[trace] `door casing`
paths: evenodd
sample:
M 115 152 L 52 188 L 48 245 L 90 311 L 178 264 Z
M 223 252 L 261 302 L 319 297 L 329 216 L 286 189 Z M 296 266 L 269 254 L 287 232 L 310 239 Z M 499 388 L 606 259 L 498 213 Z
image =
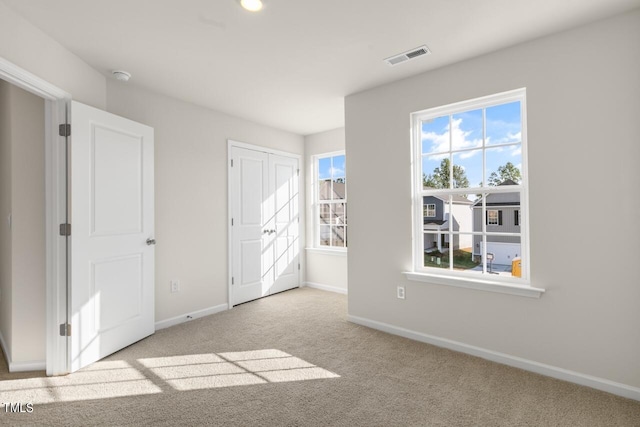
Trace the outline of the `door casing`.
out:
M 71 98 L 70 94 L 6 60 L 0 57 L 0 78 L 45 100 L 45 178 L 46 288 L 46 375 L 60 375 L 68 372 L 67 347 L 67 338 L 59 335 L 59 325 L 67 321 L 68 286 L 67 277 L 67 269 L 69 260 L 67 238 L 59 236 L 59 225 L 67 222 L 67 138 L 59 135 L 59 125 L 67 122 Z M 42 367 L 34 366 L 25 368 L 36 370 Z
M 298 210 L 300 219 L 298 227 L 298 237 L 300 254 L 304 253 L 305 242 L 304 223 L 305 225 L 304 211 L 304 202 L 305 198 L 304 185 L 301 185 L 304 176 L 303 169 L 302 156 L 298 154 L 272 149 L 261 146 L 250 144 L 229 139 L 228 142 L 227 176 L 228 186 L 228 215 L 227 219 L 228 237 L 228 306 L 231 310 L 233 306 L 233 301 L 232 297 L 233 293 L 232 281 L 233 271 L 233 260 L 232 256 L 233 246 L 233 230 L 231 224 L 231 219 L 233 215 L 232 208 L 232 172 L 231 168 L 232 152 L 232 147 L 243 148 L 281 156 L 296 158 L 300 169 L 298 180 L 299 195 L 298 202 L 299 203 Z M 298 271 L 298 280 L 301 286 L 303 286 L 302 277 L 304 277 L 305 265 L 304 256 L 299 256 L 300 268 Z

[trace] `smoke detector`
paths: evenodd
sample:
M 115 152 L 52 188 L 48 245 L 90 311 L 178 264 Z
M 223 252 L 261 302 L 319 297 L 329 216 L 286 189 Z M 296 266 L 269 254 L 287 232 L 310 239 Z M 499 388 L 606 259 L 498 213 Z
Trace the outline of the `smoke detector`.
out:
M 423 46 L 418 47 L 409 51 L 398 54 L 385 59 L 384 60 L 388 65 L 393 66 L 406 61 L 417 58 L 417 57 L 430 54 L 431 52 L 427 46 L 423 44 Z
M 126 82 L 131 78 L 131 74 L 125 71 L 121 70 L 115 70 L 111 72 L 115 79 L 120 80 L 118 81 Z

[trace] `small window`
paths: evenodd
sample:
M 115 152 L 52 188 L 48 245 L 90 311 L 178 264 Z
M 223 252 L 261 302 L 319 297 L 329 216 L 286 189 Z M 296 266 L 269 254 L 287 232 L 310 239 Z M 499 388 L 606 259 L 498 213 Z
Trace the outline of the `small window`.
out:
M 347 248 L 347 199 L 346 176 L 346 159 L 344 153 L 333 153 L 325 156 L 319 156 L 315 158 L 316 195 L 315 199 L 316 239 L 316 247 L 327 248 Z
M 424 216 L 427 217 L 436 217 L 436 205 L 434 204 L 427 204 L 425 205 L 424 206 Z
M 502 211 L 500 210 L 487 210 L 487 225 L 494 225 L 501 226 L 502 224 Z

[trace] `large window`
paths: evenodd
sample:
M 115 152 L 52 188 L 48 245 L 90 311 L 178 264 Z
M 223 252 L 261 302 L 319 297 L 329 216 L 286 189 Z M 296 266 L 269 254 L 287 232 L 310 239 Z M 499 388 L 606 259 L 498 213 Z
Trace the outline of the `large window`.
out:
M 471 282 L 510 283 L 521 286 L 529 285 L 527 202 L 525 89 L 500 94 L 423 111 L 412 114 L 414 165 L 414 273 L 418 273 Z M 424 221 L 435 212 L 423 204 L 435 198 L 444 201 L 444 215 L 436 221 Z
M 347 248 L 347 198 L 345 158 L 344 152 L 316 157 L 316 178 L 315 182 L 316 200 L 316 246 L 323 248 Z

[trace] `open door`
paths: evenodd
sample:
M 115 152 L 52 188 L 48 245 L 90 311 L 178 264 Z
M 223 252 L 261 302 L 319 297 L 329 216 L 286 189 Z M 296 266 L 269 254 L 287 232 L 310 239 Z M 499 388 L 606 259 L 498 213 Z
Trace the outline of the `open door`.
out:
M 76 102 L 71 103 L 70 186 L 71 260 L 69 298 L 70 337 L 69 342 L 70 372 L 79 369 L 154 333 L 154 136 L 152 128 Z

